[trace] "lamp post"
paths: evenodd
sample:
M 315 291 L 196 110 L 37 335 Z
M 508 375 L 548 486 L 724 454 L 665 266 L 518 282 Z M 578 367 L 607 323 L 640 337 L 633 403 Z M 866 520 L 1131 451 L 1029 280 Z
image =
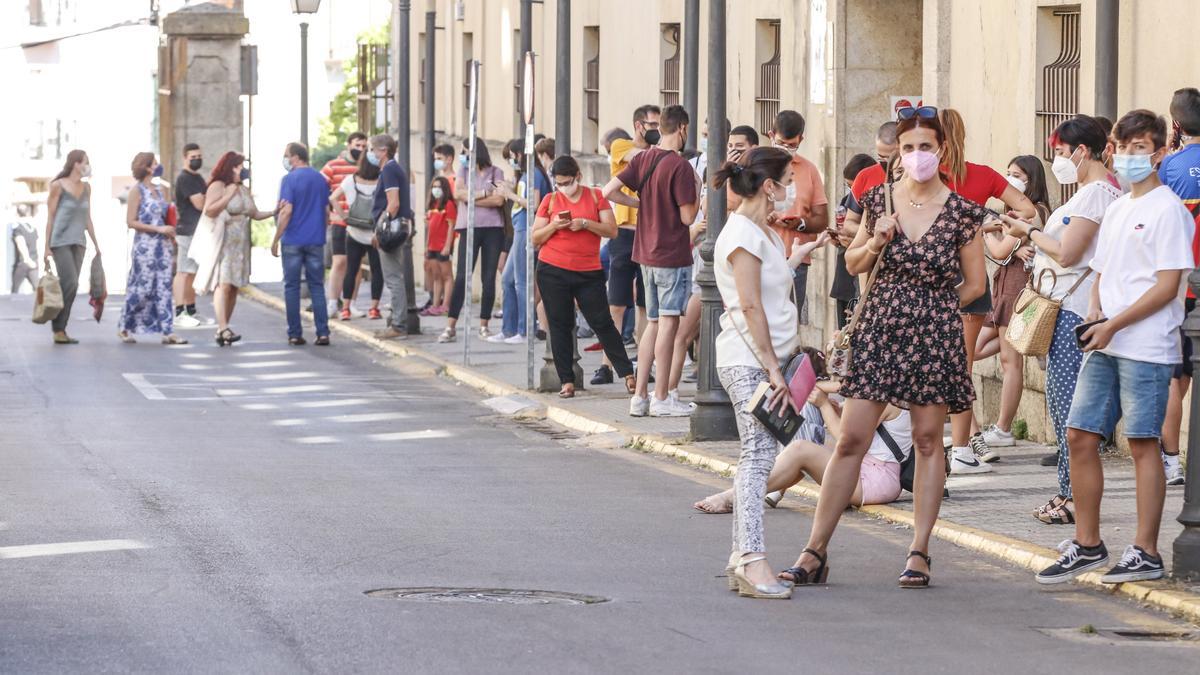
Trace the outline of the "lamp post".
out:
M 685 7 L 684 46 L 684 66 L 683 105 L 688 114 L 694 129 L 698 127 L 696 123 L 699 118 L 698 100 L 699 60 L 700 0 L 686 0 Z M 687 149 L 696 150 L 698 133 L 689 133 L 687 143 Z
M 308 144 L 308 50 L 307 46 L 308 30 L 308 23 L 305 19 L 300 24 L 301 53 L 300 57 L 301 73 L 300 140 L 306 147 Z M 293 13 L 301 16 L 317 13 L 321 0 L 291 0 L 291 4 Z
M 397 0 L 393 52 L 396 66 L 395 107 L 395 121 L 398 144 L 397 159 L 407 176 L 411 177 L 411 33 L 410 28 L 411 0 Z M 414 267 L 412 250 L 413 246 L 412 237 L 404 244 L 402 252 L 407 313 L 405 319 L 406 332 L 410 335 L 420 334 L 419 310 L 416 304 Z
M 707 226 L 706 236 L 701 248 L 702 267 L 696 281 L 701 288 L 702 309 L 698 359 L 699 377 L 695 402 L 697 406 L 690 419 L 690 435 L 695 440 L 729 440 L 738 438 L 736 422 L 730 399 L 717 378 L 715 363 L 715 340 L 720 330 L 719 319 L 724 309 L 713 271 L 713 250 L 725 220 L 727 203 L 725 190 L 708 189 L 705 211 Z M 726 146 L 727 136 L 724 121 L 726 117 L 726 0 L 710 0 L 708 22 L 709 27 L 708 90 L 709 147 L 720 154 Z M 717 166 L 721 162 L 711 160 L 721 154 L 710 156 L 710 166 Z
M 1200 378 L 1193 378 L 1190 415 L 1186 478 L 1183 507 L 1177 519 L 1185 528 L 1173 543 L 1173 576 L 1178 579 L 1200 579 L 1200 463 L 1197 459 L 1200 448 Z M 1200 363 L 1200 308 L 1188 314 L 1182 326 L 1187 339 L 1192 340 L 1193 350 L 1192 361 L 1194 366 Z M 1189 273 L 1188 284 L 1194 293 L 1200 294 L 1200 269 Z

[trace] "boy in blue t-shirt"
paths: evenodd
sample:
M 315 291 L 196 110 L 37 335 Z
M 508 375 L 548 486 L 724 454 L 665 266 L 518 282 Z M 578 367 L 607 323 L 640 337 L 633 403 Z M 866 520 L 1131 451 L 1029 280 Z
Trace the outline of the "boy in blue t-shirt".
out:
M 1175 92 L 1169 108 L 1175 130 L 1173 143 L 1178 149 L 1162 161 L 1159 170 L 1159 177 L 1163 184 L 1171 188 L 1189 211 L 1198 229 L 1192 241 L 1193 260 L 1200 264 L 1200 91 L 1195 88 L 1184 88 Z M 1163 461 L 1167 485 L 1182 485 L 1185 480 L 1179 456 L 1180 448 L 1180 431 L 1183 414 L 1183 398 L 1190 388 L 1193 371 L 1191 360 L 1192 348 L 1190 338 L 1182 337 L 1182 360 L 1175 372 L 1162 434 Z M 1189 314 L 1194 309 L 1196 301 L 1190 290 L 1184 307 Z
M 300 143 L 289 143 L 285 151 L 283 165 L 287 173 L 281 182 L 277 220 L 277 228 L 271 249 L 273 255 L 279 258 L 281 242 L 287 322 L 288 344 L 295 346 L 306 344 L 302 333 L 300 305 L 300 281 L 302 269 L 310 291 L 317 339 L 313 343 L 320 346 L 329 345 L 328 310 L 324 288 L 324 248 L 329 212 L 329 185 L 324 176 L 310 166 L 307 147 Z

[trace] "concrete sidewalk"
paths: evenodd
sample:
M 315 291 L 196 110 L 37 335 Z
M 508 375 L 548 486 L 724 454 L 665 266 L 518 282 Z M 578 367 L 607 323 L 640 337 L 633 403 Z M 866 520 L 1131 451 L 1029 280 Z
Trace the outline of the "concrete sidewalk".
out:
M 692 443 L 688 439 L 688 418 L 636 418 L 628 415 L 628 397 L 621 383 L 592 387 L 586 383 L 600 363 L 599 353 L 582 351 L 595 340 L 579 340 L 586 388 L 568 401 L 551 394 L 539 394 L 526 390 L 526 345 L 493 344 L 472 336 L 470 365 L 464 363 L 462 322 L 455 343 L 439 344 L 435 340 L 446 324 L 445 317 L 421 317 L 422 334 L 400 341 L 380 342 L 370 335 L 384 323 L 356 318 L 348 322 L 332 321 L 334 334 L 367 342 L 396 355 L 420 357 L 433 362 L 449 377 L 496 396 L 517 396 L 529 399 L 547 418 L 583 433 L 618 433 L 632 447 L 673 457 L 711 471 L 729 474 L 736 465 L 739 451 L 737 441 Z M 1039 458 L 1053 450 L 1044 446 L 1024 443 L 1006 450 L 991 474 L 950 477 L 947 482 L 952 497 L 944 502 L 936 536 L 1037 571 L 1053 561 L 1057 544 L 1073 536 L 1073 526 L 1048 526 L 1034 519 L 1031 512 L 1057 493 L 1056 468 L 1039 466 Z M 1106 456 L 1102 535 L 1115 562 L 1132 538 L 1137 517 L 1132 466 L 1127 457 Z M 1200 597 L 1171 582 L 1123 584 L 1117 590 L 1200 623 Z M 1175 519 L 1183 504 L 1183 486 L 1168 488 L 1159 546 L 1169 570 L 1172 544 L 1183 528 Z M 864 507 L 862 511 L 899 523 L 912 525 L 911 495 L 906 493 L 893 505 Z M 251 299 L 281 308 L 282 288 L 276 284 L 261 284 L 246 290 Z M 815 500 L 819 487 L 807 480 L 789 491 L 800 498 Z M 694 385 L 681 385 L 681 397 L 688 401 L 694 393 Z M 1099 574 L 1082 576 L 1083 583 L 1098 584 Z M 538 369 L 546 343 L 537 342 Z M 493 319 L 492 328 L 498 331 L 501 321 Z

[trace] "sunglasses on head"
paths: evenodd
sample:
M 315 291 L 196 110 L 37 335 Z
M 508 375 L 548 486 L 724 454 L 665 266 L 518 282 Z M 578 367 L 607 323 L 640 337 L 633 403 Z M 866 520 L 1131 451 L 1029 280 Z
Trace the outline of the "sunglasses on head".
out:
M 938 109 L 932 106 L 923 106 L 919 107 L 905 107 L 897 110 L 897 120 L 908 120 L 917 117 L 924 119 L 933 119 L 937 117 Z

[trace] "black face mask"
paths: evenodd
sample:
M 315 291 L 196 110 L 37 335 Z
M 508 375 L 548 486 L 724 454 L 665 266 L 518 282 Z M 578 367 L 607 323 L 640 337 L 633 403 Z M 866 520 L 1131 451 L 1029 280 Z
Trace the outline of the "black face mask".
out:
M 250 177 L 250 169 L 243 167 L 240 172 L 239 176 L 241 181 L 246 182 Z
M 647 143 L 652 146 L 656 146 L 661 140 L 661 132 L 656 129 L 647 129 L 644 133 L 644 138 Z
M 188 161 L 188 166 L 191 171 L 198 171 L 202 167 L 203 163 L 203 158 L 194 158 Z
M 362 154 L 362 150 L 355 148 L 349 150 L 349 155 L 356 164 L 360 159 Z

